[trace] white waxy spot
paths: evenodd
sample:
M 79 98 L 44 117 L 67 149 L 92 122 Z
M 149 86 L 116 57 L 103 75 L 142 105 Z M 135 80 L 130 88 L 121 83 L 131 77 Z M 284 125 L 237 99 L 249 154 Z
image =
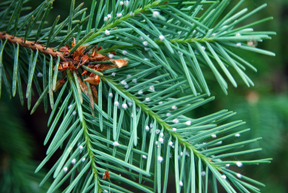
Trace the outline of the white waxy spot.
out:
M 132 107 L 133 103 L 129 101 L 128 104 L 130 107 L 131 105 Z
M 112 72 L 111 75 L 114 76 L 117 74 L 114 72 Z
M 122 17 L 122 13 L 117 13 L 117 17 Z
M 144 159 L 147 159 L 147 156 L 146 155 L 142 155 L 143 160 Z
M 128 84 L 124 86 L 126 89 L 130 87 L 129 86 Z
M 124 55 L 126 55 L 128 52 L 125 50 L 123 50 L 122 53 Z
M 136 14 L 134 12 L 130 12 L 130 15 L 133 16 Z
M 153 123 L 150 123 L 150 128 L 153 128 Z
M 76 159 L 75 158 L 71 160 L 71 164 L 73 164 L 73 166 L 76 162 Z
M 137 106 L 136 111 L 139 112 L 140 108 L 138 107 Z
M 225 180 L 226 180 L 227 176 L 226 178 L 226 175 L 222 175 L 221 178 Z
M 178 119 L 174 119 L 172 122 L 176 124 L 180 122 L 179 121 Z
M 156 18 L 161 14 L 157 11 L 154 11 L 153 13 L 153 17 Z
M 150 60 L 148 58 L 144 58 L 145 62 L 146 61 Z
M 186 151 L 185 155 L 186 153 L 186 157 L 187 155 L 189 158 L 190 155 L 188 151 Z
M 68 107 L 68 111 L 71 107 L 72 109 L 72 105 L 71 103 Z
M 137 79 L 133 79 L 132 81 L 133 83 L 137 83 Z
M 204 172 L 203 170 L 201 173 L 201 176 L 205 176 L 206 174 L 205 170 Z
M 83 157 L 81 161 L 84 162 L 86 160 L 85 156 L 84 159 Z
M 236 45 L 237 47 L 241 47 L 242 44 L 241 43 L 237 43 Z
M 193 33 L 197 32 L 195 31 L 197 30 L 193 30 Z
M 164 141 L 164 139 L 162 137 L 160 139 L 159 137 L 159 141 L 162 145 Z
M 124 1 L 124 5 L 127 6 L 128 6 L 129 2 L 130 1 L 125 0 L 127 1 Z
M 125 3 L 122 1 L 120 1 L 120 5 L 123 5 Z
M 238 167 L 242 167 L 243 163 L 242 165 L 242 162 L 236 162 L 236 164 Z
M 120 82 L 122 85 L 126 85 L 128 83 L 124 80 L 123 80 Z
M 163 35 L 160 35 L 159 38 L 162 42 L 165 38 Z
M 158 157 L 158 161 L 161 163 L 163 161 L 163 157 L 159 156 Z
M 212 138 L 216 138 L 217 137 L 216 134 L 212 134 L 211 136 Z
M 226 168 L 230 167 L 230 164 L 226 164 L 225 167 L 228 167 Z
M 237 38 L 238 37 L 242 35 L 239 33 L 236 34 Z
M 183 52 L 179 51 L 178 50 L 178 54 L 182 56 L 183 54 Z
M 161 137 L 165 136 L 164 135 L 161 131 L 160 136 Z
M 140 90 L 138 92 L 139 95 L 143 94 L 143 92 L 144 91 Z
M 38 72 L 37 75 L 37 77 L 43 77 L 43 74 L 40 72 Z
M 174 110 L 178 109 L 177 108 L 176 104 L 175 106 L 174 104 L 171 108 Z
M 183 182 L 181 180 L 179 183 L 180 186 L 183 186 Z
M 105 35 L 108 35 L 106 36 L 110 35 L 110 31 L 106 29 L 105 31 Z
M 212 35 L 213 37 L 216 36 L 216 33 L 213 33 Z
M 158 141 L 157 142 L 156 140 L 155 145 L 158 145 Z
M 122 107 L 125 111 L 128 107 L 126 103 L 123 103 L 122 106 Z
M 167 113 L 166 116 L 171 116 L 171 113 Z
M 160 133 L 160 129 L 156 129 L 155 132 L 157 135 Z
M 238 178 L 242 178 L 242 175 L 239 173 L 237 173 L 237 176 Z
M 205 51 L 206 48 L 204 46 L 200 47 L 203 48 L 201 49 Z
M 146 102 L 150 101 L 150 99 L 148 96 L 146 99 L 145 97 L 145 101 L 148 101 Z
M 67 167 L 64 167 L 63 170 L 65 173 L 69 170 L 68 169 Z
M 145 126 L 145 130 L 148 131 L 149 131 L 149 126 Z
M 108 19 L 109 18 L 105 16 L 104 19 L 104 21 L 107 21 Z
M 109 96 L 111 99 L 113 97 L 113 93 L 109 93 L 108 97 Z
M 154 92 L 155 90 L 154 86 L 153 85 L 149 87 L 150 90 Z
M 81 144 L 79 147 L 80 151 L 84 150 L 83 149 L 83 146 Z
M 168 145 L 172 147 L 173 146 L 173 142 L 171 140 L 168 144 L 170 144 Z
M 147 47 L 144 48 L 146 52 L 147 51 L 150 49 Z
M 119 102 L 117 101 L 115 101 L 114 104 L 115 106 L 119 106 Z
M 183 156 L 183 152 L 182 153 L 181 151 L 180 156 Z
M 176 128 L 172 128 L 172 131 L 175 132 L 178 130 Z
M 76 111 L 74 111 L 73 110 L 72 115 L 76 115 Z
M 147 41 L 143 41 L 143 45 L 146 46 L 148 45 L 148 42 Z
M 162 102 L 161 100 L 158 104 L 160 105 L 164 103 Z
M 108 56 L 109 58 L 113 58 L 115 56 L 112 54 L 108 54 Z
M 106 190 L 103 191 L 106 193 L 108 193 L 108 191 Z
M 191 121 L 187 121 L 184 123 L 188 126 L 192 125 L 191 124 Z
M 140 36 L 141 41 L 142 40 L 145 40 L 144 37 Z
M 234 137 L 238 137 L 242 136 L 238 133 L 234 135 L 236 136 Z
M 120 145 L 116 140 L 114 143 L 113 141 L 113 146 L 116 147 Z
M 110 14 L 108 14 L 107 17 L 110 18 L 113 16 Z
M 131 114 L 131 118 L 135 117 L 133 115 L 133 114 Z

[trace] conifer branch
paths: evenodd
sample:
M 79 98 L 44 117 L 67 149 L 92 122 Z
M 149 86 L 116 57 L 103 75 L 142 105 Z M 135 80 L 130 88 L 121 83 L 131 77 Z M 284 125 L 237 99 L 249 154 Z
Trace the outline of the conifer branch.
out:
M 85 140 L 87 152 L 88 152 L 88 155 L 91 162 L 91 167 L 92 171 L 95 181 L 98 181 L 97 186 L 99 186 L 98 172 L 97 169 L 95 162 L 95 157 L 92 150 L 91 139 L 90 139 L 87 125 L 85 119 L 82 119 L 81 122 L 83 132 Z M 69 81 L 71 86 L 74 86 L 71 84 L 75 84 L 73 77 L 70 71 L 71 70 L 67 70 L 68 80 Z M 83 112 L 82 109 L 82 107 L 79 101 L 78 101 L 77 105 L 80 110 L 78 110 L 78 113 L 82 113 Z M 77 101 L 78 96 L 77 98 L 78 93 L 74 92 L 73 93 L 74 97 Z M 83 116 L 82 114 L 78 116 L 84 117 Z M 99 188 L 100 190 L 100 187 Z
M 102 80 L 107 83 L 114 86 L 118 90 L 128 98 L 132 100 L 145 114 L 149 115 L 152 119 L 158 121 L 156 122 L 166 130 L 173 138 L 178 140 L 180 144 L 186 146 L 187 150 L 189 150 L 193 151 L 193 154 L 201 158 L 201 160 L 205 163 L 210 163 L 212 167 L 213 167 L 218 170 L 220 170 L 220 166 L 219 168 L 218 166 L 213 164 L 210 159 L 205 156 L 198 151 L 197 151 L 195 147 L 188 142 L 182 137 L 179 134 L 172 130 L 171 126 L 162 119 L 161 119 L 159 115 L 154 112 L 147 106 L 136 97 L 127 91 L 117 84 L 111 79 L 107 77 L 103 76 L 102 75 Z M 214 100 L 214 97 L 210 97 L 207 101 L 208 102 Z
M 221 111 L 199 118 L 189 118 L 186 113 L 214 99 L 210 94 L 206 81 L 206 70 L 202 72 L 203 68 L 209 68 L 223 91 L 227 93 L 228 85 L 226 78 L 237 88 L 237 84 L 231 71 L 232 69 L 240 76 L 247 86 L 254 84 L 244 72 L 247 66 L 255 70 L 253 66 L 235 53 L 230 46 L 271 56 L 275 53 L 254 47 L 249 41 L 259 42 L 270 38 L 273 32 L 255 32 L 250 27 L 272 19 L 266 18 L 241 27 L 234 26 L 267 5 L 263 5 L 242 17 L 246 10 L 233 14 L 244 0 L 240 1 L 220 22 L 216 23 L 230 1 L 187 1 L 120 1 L 113 0 L 110 6 L 108 1 L 92 1 L 90 17 L 86 15 L 85 9 L 81 9 L 83 3 L 75 8 L 75 0 L 71 1 L 69 16 L 62 22 L 58 24 L 58 16 L 51 27 L 43 28 L 48 13 L 52 7 L 52 0 L 46 0 L 28 15 L 20 17 L 23 1 L 14 0 L 8 9 L 1 11 L 0 34 L 0 93 L 2 80 L 8 92 L 15 97 L 17 91 L 23 96 L 21 83 L 23 79 L 27 84 L 26 95 L 29 109 L 31 105 L 34 83 L 40 96 L 32 111 L 33 113 L 42 100 L 48 106 L 48 92 L 52 110 L 48 123 L 50 129 L 44 142 L 45 146 L 53 134 L 46 157 L 36 170 L 40 170 L 58 148 L 63 147 L 64 152 L 42 181 L 41 186 L 53 174 L 54 180 L 47 192 L 56 191 L 69 177 L 71 183 L 64 191 L 86 192 L 94 188 L 95 192 L 110 190 L 116 192 L 130 192 L 116 183 L 119 181 L 144 192 L 162 192 L 167 190 L 170 166 L 172 165 L 177 193 L 184 192 L 208 191 L 208 183 L 217 192 L 217 184 L 221 184 L 227 192 L 237 192 L 260 191 L 253 185 L 264 186 L 259 182 L 229 170 L 230 164 L 240 167 L 244 164 L 269 163 L 271 159 L 237 161 L 229 158 L 243 154 L 257 152 L 260 148 L 239 151 L 235 149 L 262 139 L 259 138 L 237 142 L 226 142 L 223 146 L 222 141 L 236 137 L 250 129 L 232 130 L 245 123 L 241 120 L 222 124 L 221 121 L 235 114 L 226 110 Z M 52 42 L 57 42 L 56 48 L 52 48 L 39 44 L 45 41 L 47 46 Z M 14 60 L 14 65 L 10 65 L 10 58 Z M 43 87 L 39 85 L 39 80 L 43 80 Z M 110 171 L 111 180 L 106 178 Z M 87 21 L 86 30 L 82 28 Z M 44 66 L 35 65 L 41 62 Z M 182 98 L 177 95 L 183 93 Z
M 100 29 L 95 33 L 91 35 L 86 39 L 84 43 L 91 41 L 93 39 L 101 34 L 101 32 L 105 31 L 105 30 L 114 28 L 122 22 L 127 20 L 135 15 L 139 14 L 149 9 L 160 6 L 162 4 L 168 3 L 167 1 L 159 0 L 149 4 L 145 5 L 145 7 L 141 8 L 138 9 L 133 12 L 131 12 L 128 14 L 124 16 L 119 19 L 117 19 L 112 23 L 107 25 L 103 28 Z

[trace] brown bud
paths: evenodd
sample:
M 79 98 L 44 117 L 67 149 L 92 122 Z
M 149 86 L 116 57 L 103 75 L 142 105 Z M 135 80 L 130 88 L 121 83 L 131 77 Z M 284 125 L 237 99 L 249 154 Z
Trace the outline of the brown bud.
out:
M 65 82 L 65 81 L 61 79 L 57 81 L 54 91 L 55 92 L 60 88 L 62 87 Z
M 90 85 L 91 91 L 92 89 L 92 95 L 93 93 L 95 103 L 98 104 L 98 93 L 96 87 L 92 85 Z M 92 104 L 91 103 L 91 105 L 92 105 Z
M 73 48 L 76 44 L 76 40 L 74 36 L 73 38 L 72 46 Z
M 100 79 L 98 75 L 92 77 L 90 76 L 83 80 L 85 81 L 91 83 L 89 84 L 98 85 L 100 83 Z
M 87 96 L 88 94 L 88 90 L 87 86 L 81 79 L 79 75 L 77 77 L 79 82 L 80 88 Z
M 116 65 L 117 65 L 118 68 L 120 68 L 127 65 L 128 62 L 126 60 L 122 59 L 110 59 L 110 61 Z

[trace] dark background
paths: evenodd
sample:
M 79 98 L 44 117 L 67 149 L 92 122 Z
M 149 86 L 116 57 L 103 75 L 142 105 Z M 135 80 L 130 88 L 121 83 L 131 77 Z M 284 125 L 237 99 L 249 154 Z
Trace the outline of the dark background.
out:
M 192 112 L 190 116 L 197 117 L 218 111 L 218 110 L 229 109 L 238 113 L 230 120 L 244 120 L 248 123 L 243 127 L 252 129 L 250 132 L 240 137 L 247 139 L 259 137 L 264 137 L 259 143 L 253 145 L 253 147 L 262 147 L 263 151 L 251 155 L 247 155 L 242 159 L 257 159 L 269 157 L 273 158 L 272 164 L 264 164 L 257 166 L 247 166 L 240 168 L 235 168 L 239 172 L 266 184 L 267 188 L 261 188 L 262 193 L 281 193 L 288 192 L 288 143 L 287 139 L 288 127 L 288 97 L 287 93 L 288 73 L 288 52 L 287 45 L 288 23 L 288 1 L 282 0 L 247 0 L 241 7 L 251 10 L 265 3 L 269 3 L 267 7 L 240 24 L 242 25 L 271 16 L 275 19 L 260 25 L 254 27 L 255 30 L 264 31 L 274 31 L 278 34 L 271 40 L 267 40 L 262 43 L 258 43 L 257 47 L 269 50 L 276 53 L 276 57 L 270 57 L 248 52 L 243 52 L 245 58 L 258 69 L 257 74 L 251 70 L 246 71 L 249 76 L 255 83 L 254 87 L 248 88 L 241 82 L 240 78 L 236 76 L 238 88 L 234 88 L 229 84 L 228 96 L 224 95 L 218 85 L 210 86 L 212 93 L 216 98 L 214 101 Z M 33 160 L 40 162 L 45 156 L 46 148 L 43 144 L 45 136 L 48 130 L 47 125 L 49 112 L 45 114 L 42 106 L 31 116 L 26 104 L 22 107 L 17 96 L 11 100 L 7 98 L 5 89 L 2 89 L 2 94 L 0 102 L 0 127 L 1 135 L 0 140 L 1 158 L 1 169 L 6 168 L 5 161 L 7 156 L 12 158 L 17 157 L 17 159 L 29 160 L 33 171 L 37 165 Z M 69 14 L 70 2 L 66 0 L 56 0 L 53 5 L 54 9 L 50 13 L 48 20 L 48 25 L 52 23 L 57 15 L 61 15 L 62 19 Z M 10 134 L 13 127 L 17 129 L 14 131 L 19 133 L 19 138 L 20 142 L 15 141 L 15 136 Z M 46 166 L 47 171 L 52 166 L 57 156 L 56 154 Z M 7 151 L 12 148 L 10 144 L 15 144 L 15 152 Z M 37 6 L 34 0 L 29 3 L 31 7 Z M 89 8 L 90 2 L 85 2 L 84 6 Z M 83 1 L 76 1 L 76 6 L 82 2 Z M 233 0 L 231 4 L 237 3 L 238 1 Z M 60 156 L 62 152 L 58 152 Z M 35 96 L 33 105 L 36 99 Z

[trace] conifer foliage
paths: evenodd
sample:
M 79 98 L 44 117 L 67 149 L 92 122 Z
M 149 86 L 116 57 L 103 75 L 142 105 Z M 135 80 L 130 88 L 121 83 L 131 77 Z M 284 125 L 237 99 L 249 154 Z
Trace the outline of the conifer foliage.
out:
M 188 0 L 155 1 L 151 0 L 127 1 L 111 0 L 113 1 L 93 0 L 90 9 L 84 8 L 84 4 L 75 5 L 75 0 L 71 0 L 70 13 L 61 23 L 58 16 L 52 24 L 47 24 L 46 20 L 53 5 L 53 0 L 45 0 L 36 9 L 25 15 L 27 0 L 6 0 L 0 4 L 0 90 L 6 90 L 11 97 L 18 95 L 23 105 L 25 98 L 32 114 L 42 102 L 46 110 L 52 109 L 48 124 L 50 128 L 44 143 L 47 147 L 47 155 L 35 172 L 39 171 L 49 160 L 58 149 L 62 149 L 63 153 L 41 182 L 40 186 L 53 177 L 53 182 L 47 192 L 53 192 L 61 189 L 67 192 L 167 192 L 168 182 L 175 181 L 175 192 L 217 192 L 220 185 L 228 192 L 259 192 L 262 183 L 234 171 L 229 166 L 241 167 L 245 165 L 269 163 L 271 159 L 265 158 L 258 160 L 238 160 L 236 156 L 260 151 L 262 148 L 248 149 L 244 145 L 256 142 L 262 138 L 241 141 L 241 134 L 250 130 L 237 128 L 245 122 L 239 121 L 228 122 L 224 120 L 236 114 L 225 109 L 199 118 L 186 116 L 188 112 L 213 100 L 209 88 L 215 80 L 223 91 L 227 93 L 228 83 L 237 88 L 237 78 L 248 86 L 254 85 L 252 81 L 245 72 L 248 69 L 257 70 L 245 59 L 245 55 L 238 55 L 238 49 L 274 56 L 274 53 L 255 47 L 255 43 L 267 39 L 276 33 L 267 31 L 254 31 L 251 27 L 271 19 L 270 17 L 241 26 L 245 20 L 266 6 L 265 4 L 251 11 L 238 9 L 245 0 L 240 0 L 230 11 L 225 10 L 231 0 Z M 37 103 L 32 104 L 32 97 L 38 97 Z

